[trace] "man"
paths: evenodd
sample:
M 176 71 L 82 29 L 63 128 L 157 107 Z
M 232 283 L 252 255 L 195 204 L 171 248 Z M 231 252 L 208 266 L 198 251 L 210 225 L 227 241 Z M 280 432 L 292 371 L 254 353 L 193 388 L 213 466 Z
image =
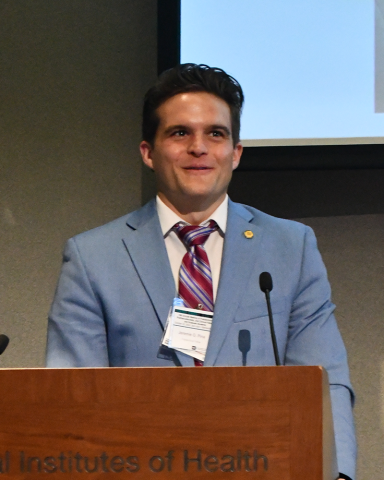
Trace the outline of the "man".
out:
M 189 355 L 160 347 L 166 320 L 174 297 L 179 295 L 190 308 L 215 311 L 204 365 L 241 365 L 241 357 L 237 345 L 238 333 L 243 328 L 251 333 L 252 347 L 248 354 L 248 365 L 274 365 L 265 301 L 258 285 L 260 272 L 267 271 L 272 274 L 274 285 L 272 299 L 278 350 L 285 365 L 322 365 L 327 369 L 330 379 L 339 469 L 349 478 L 354 476 L 355 446 L 351 406 L 353 395 L 349 379 L 345 349 L 335 322 L 326 273 L 311 229 L 299 223 L 273 218 L 253 208 L 233 203 L 226 196 L 233 169 L 238 166 L 242 151 L 239 141 L 240 119 L 243 97 L 240 85 L 223 71 L 202 65 L 185 64 L 164 73 L 146 95 L 143 113 L 143 139 L 140 148 L 144 163 L 155 171 L 158 197 L 137 211 L 103 226 L 75 237 L 67 243 L 62 271 L 49 319 L 47 362 L 48 367 L 117 366 L 155 366 L 192 365 L 198 363 Z M 187 244 L 187 237 L 197 238 L 200 243 Z

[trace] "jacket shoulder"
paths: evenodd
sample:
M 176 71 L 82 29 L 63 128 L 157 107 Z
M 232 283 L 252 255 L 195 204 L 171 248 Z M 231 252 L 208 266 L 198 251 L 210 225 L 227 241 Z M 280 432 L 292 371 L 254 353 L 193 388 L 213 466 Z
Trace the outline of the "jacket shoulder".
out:
M 71 238 L 78 244 L 87 244 L 95 242 L 102 242 L 100 243 L 108 242 L 117 237 L 121 238 L 125 235 L 150 219 L 156 214 L 156 209 L 153 202 L 149 202 L 149 203 L 140 208 L 105 224 L 78 234 Z
M 313 231 L 310 227 L 302 223 L 292 220 L 284 219 L 272 216 L 253 207 L 247 205 L 236 203 L 232 203 L 234 211 L 247 219 L 252 224 L 262 227 L 266 232 L 270 231 L 275 234 L 279 232 L 283 235 L 304 235 L 308 230 Z
M 97 227 L 78 234 L 69 239 L 74 241 L 78 244 L 85 244 L 93 242 L 107 241 L 117 236 L 121 236 L 127 229 L 127 221 L 129 214 L 113 220 L 103 225 Z

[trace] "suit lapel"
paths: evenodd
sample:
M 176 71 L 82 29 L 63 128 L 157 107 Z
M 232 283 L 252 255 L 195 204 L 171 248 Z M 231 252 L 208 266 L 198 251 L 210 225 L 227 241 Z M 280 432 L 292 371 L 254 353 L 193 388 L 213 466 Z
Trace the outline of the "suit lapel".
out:
M 176 289 L 156 209 L 155 201 L 153 200 L 142 208 L 134 212 L 128 216 L 127 223 L 129 229 L 123 238 L 128 253 L 146 291 L 156 313 L 159 322 L 164 329 L 169 310 L 176 292 Z M 186 366 L 192 366 L 193 362 L 192 358 L 178 352 L 176 352 L 181 363 Z
M 214 311 L 214 318 L 204 365 L 209 366 L 214 365 L 217 357 L 232 324 L 234 317 L 251 274 L 254 269 L 259 251 L 262 229 L 258 226 L 251 223 L 253 216 L 250 212 L 240 205 L 229 202 L 227 227 L 225 237 L 222 263 L 219 284 Z M 247 231 L 253 232 L 253 238 L 248 238 L 243 234 Z

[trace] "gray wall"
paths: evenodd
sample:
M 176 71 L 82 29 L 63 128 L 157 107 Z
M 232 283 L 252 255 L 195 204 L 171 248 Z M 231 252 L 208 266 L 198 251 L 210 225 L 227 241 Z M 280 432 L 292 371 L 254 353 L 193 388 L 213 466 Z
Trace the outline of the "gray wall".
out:
M 43 366 L 47 313 L 53 294 L 61 261 L 61 253 L 65 239 L 76 233 L 103 223 L 137 207 L 152 192 L 153 176 L 142 169 L 138 152 L 141 97 L 156 75 L 156 0 L 62 0 L 58 2 L 43 0 L 3 0 L 0 7 L 0 49 L 1 55 L 0 114 L 0 333 L 7 333 L 12 341 L 0 361 L 1 367 L 26 367 Z M 381 288 L 384 270 L 383 245 L 384 215 L 359 215 L 355 216 L 310 218 L 304 220 L 315 229 L 332 284 L 340 327 L 349 351 L 351 374 L 357 393 L 356 416 L 360 451 L 359 478 L 384 479 L 384 461 L 382 456 L 384 412 L 384 365 L 383 358 L 384 328 L 381 321 L 384 304 Z M 234 188 L 233 199 L 241 196 Z
M 61 253 L 65 239 L 79 232 L 106 222 L 141 205 L 141 185 L 142 169 L 139 155 L 141 98 L 156 77 L 156 0 L 65 0 L 57 1 L 35 0 L 2 0 L 0 8 L 0 49 L 1 55 L 0 114 L 0 332 L 11 336 L 11 342 L 0 363 L 4 367 L 43 366 L 47 312 L 53 295 L 61 260 Z

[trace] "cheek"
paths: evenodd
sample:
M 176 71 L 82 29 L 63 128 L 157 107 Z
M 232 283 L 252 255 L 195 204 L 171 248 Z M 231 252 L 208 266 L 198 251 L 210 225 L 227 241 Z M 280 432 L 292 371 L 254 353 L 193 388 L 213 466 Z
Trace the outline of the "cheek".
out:
M 177 176 L 176 167 L 176 163 L 166 158 L 161 158 L 163 159 L 158 159 L 158 161 L 155 166 L 154 170 L 156 175 L 159 179 L 163 179 L 167 181 Z
M 162 152 L 158 159 L 158 165 L 160 169 L 168 170 L 172 170 L 174 168 L 179 164 L 181 160 L 182 153 L 179 148 L 174 147 L 172 148 L 166 149 L 166 150 Z
M 221 163 L 221 167 L 222 171 L 226 173 L 228 172 L 232 172 L 234 168 L 237 165 L 234 165 L 234 157 L 232 153 L 230 153 L 225 156 L 225 160 L 224 158 Z

